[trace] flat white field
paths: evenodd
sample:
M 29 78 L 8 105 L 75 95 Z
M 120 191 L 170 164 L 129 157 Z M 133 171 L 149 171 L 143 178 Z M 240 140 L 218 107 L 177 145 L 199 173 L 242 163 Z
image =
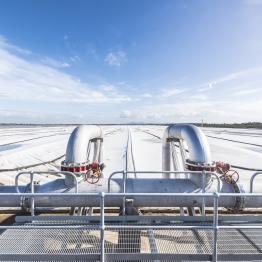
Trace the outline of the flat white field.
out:
M 24 168 L 21 170 L 36 170 L 41 171 L 60 170 L 60 164 L 66 151 L 67 141 L 75 126 L 45 126 L 0 126 L 0 184 L 14 184 L 15 175 L 20 171 L 13 170 L 17 168 Z M 150 170 L 161 171 L 162 155 L 162 142 L 161 140 L 165 126 L 142 126 L 103 126 L 104 136 L 104 162 L 106 166 L 104 173 L 105 176 L 109 176 L 112 172 L 127 169 L 131 171 L 143 171 Z M 244 169 L 262 169 L 262 130 L 252 129 L 232 129 L 210 128 L 203 128 L 204 133 L 207 135 L 210 145 L 212 153 L 212 157 L 214 161 L 223 161 L 235 166 L 244 168 L 234 168 L 239 172 L 241 181 L 247 190 L 249 187 L 249 182 L 251 175 L 256 171 L 249 171 Z M 55 178 L 51 175 L 41 174 L 35 177 L 41 183 Z M 261 177 L 257 177 L 255 184 L 255 190 L 262 191 L 262 174 Z M 26 168 L 31 165 L 38 165 L 34 167 Z

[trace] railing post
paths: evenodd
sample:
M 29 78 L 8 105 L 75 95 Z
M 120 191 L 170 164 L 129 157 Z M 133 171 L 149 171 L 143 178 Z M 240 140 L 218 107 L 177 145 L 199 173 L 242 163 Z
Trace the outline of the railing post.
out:
M 213 211 L 213 249 L 212 260 L 213 262 L 217 262 L 217 247 L 218 229 L 218 203 L 219 195 L 216 191 L 214 194 L 214 199 L 213 197 L 214 202 Z
M 105 262 L 105 231 L 104 214 L 104 203 L 105 193 L 103 192 L 101 192 L 100 197 L 100 262 Z
M 33 176 L 34 174 L 31 170 L 30 175 L 30 186 L 31 192 L 33 195 L 34 191 L 34 185 Z M 34 216 L 34 209 L 35 207 L 34 202 L 34 198 L 32 195 L 31 200 L 31 216 Z
M 205 191 L 206 181 L 206 172 L 204 169 L 202 172 L 202 193 L 205 193 L 206 189 Z M 202 216 L 205 216 L 205 197 L 203 197 L 202 200 L 202 205 L 201 210 Z
M 255 177 L 262 174 L 261 172 L 257 172 L 253 174 L 250 180 L 250 193 L 253 193 L 253 184 Z
M 125 195 L 126 191 L 126 185 L 127 171 L 123 171 L 123 192 Z M 126 198 L 124 194 L 123 199 L 123 215 L 125 215 L 126 207 Z

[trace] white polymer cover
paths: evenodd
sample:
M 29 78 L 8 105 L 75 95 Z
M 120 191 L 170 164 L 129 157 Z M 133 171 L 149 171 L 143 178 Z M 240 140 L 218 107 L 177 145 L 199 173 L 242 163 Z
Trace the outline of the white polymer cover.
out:
M 171 152 L 170 143 L 167 139 L 176 139 L 181 140 L 186 142 L 189 152 L 189 160 L 199 164 L 210 165 L 212 164 L 211 154 L 209 144 L 205 135 L 200 128 L 193 125 L 183 124 L 176 124 L 168 127 L 166 129 L 163 136 L 162 159 L 162 167 L 163 171 L 169 171 L 171 166 Z
M 90 140 L 95 139 L 102 139 L 103 137 L 103 133 L 102 129 L 98 126 L 93 126 L 81 125 L 74 129 L 74 130 L 70 136 L 67 146 L 66 153 L 65 162 L 68 163 L 73 163 L 78 164 L 85 163 L 87 160 L 87 153 L 88 147 Z

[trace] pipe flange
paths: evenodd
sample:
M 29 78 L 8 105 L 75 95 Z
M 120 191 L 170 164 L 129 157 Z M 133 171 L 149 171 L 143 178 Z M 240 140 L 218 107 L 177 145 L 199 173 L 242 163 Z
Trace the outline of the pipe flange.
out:
M 216 171 L 216 167 L 215 162 L 210 163 L 212 164 L 200 163 L 196 162 L 188 159 L 186 159 L 186 168 L 191 171 L 205 171 L 214 172 Z
M 74 173 L 78 175 L 85 174 L 87 171 L 87 167 L 89 164 L 89 162 L 79 163 L 68 163 L 64 161 L 62 161 L 61 164 L 61 171 L 66 171 Z
M 235 206 L 233 208 L 229 208 L 227 209 L 234 213 L 239 213 L 237 212 L 243 211 L 243 210 L 245 207 L 246 202 L 246 198 L 243 196 L 237 196 L 236 199 Z M 232 184 L 234 192 L 237 193 L 245 193 L 245 192 L 241 184 L 235 183 Z
M 22 196 L 20 199 L 20 207 L 21 207 L 23 211 L 28 212 L 29 212 L 29 206 L 30 206 L 29 202 L 29 198 L 25 196 Z M 29 187 L 30 189 L 30 182 L 26 187 L 24 191 L 24 193 L 28 193 L 30 192 Z

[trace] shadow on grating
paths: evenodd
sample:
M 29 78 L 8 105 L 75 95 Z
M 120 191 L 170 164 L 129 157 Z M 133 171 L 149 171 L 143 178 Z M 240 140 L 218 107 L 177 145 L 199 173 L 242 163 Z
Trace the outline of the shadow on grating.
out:
M 203 255 L 207 254 L 211 256 L 213 249 L 213 231 L 209 229 L 207 230 L 158 229 L 148 229 L 144 228 L 138 229 L 119 229 L 105 230 L 105 253 L 109 255 L 120 254 L 136 254 L 136 260 L 128 260 L 110 259 L 110 261 L 145 261 L 143 262 L 173 261 L 170 259 L 139 259 L 139 254 L 154 254 L 199 255 Z M 0 232 L 0 256 L 6 254 L 13 255 L 18 258 L 4 261 L 36 261 L 40 262 L 42 258 L 35 260 L 27 260 L 19 259 L 19 255 L 27 254 L 38 255 L 72 255 L 100 254 L 100 230 L 92 228 L 88 229 L 74 229 L 67 228 L 63 229 L 10 229 Z M 228 255 L 228 260 L 223 259 L 218 261 L 251 261 L 244 258 L 248 254 L 261 255 L 261 259 L 251 259 L 254 261 L 262 261 L 262 230 L 252 229 L 224 229 L 219 231 L 218 236 L 218 255 Z M 52 222 L 42 223 L 34 223 L 34 225 L 69 225 L 62 222 Z M 230 260 L 230 255 L 241 255 L 241 259 Z M 71 261 L 91 261 L 95 262 L 99 260 L 77 259 Z M 187 260 L 181 259 L 175 261 L 211 261 L 209 260 Z M 125 225 L 124 223 L 118 224 L 106 224 L 109 225 Z M 64 261 L 59 259 L 49 260 L 50 261 Z M 76 225 L 75 221 L 69 224 Z M 83 223 L 78 223 L 77 225 L 83 225 Z M 127 225 L 134 225 L 130 223 Z

